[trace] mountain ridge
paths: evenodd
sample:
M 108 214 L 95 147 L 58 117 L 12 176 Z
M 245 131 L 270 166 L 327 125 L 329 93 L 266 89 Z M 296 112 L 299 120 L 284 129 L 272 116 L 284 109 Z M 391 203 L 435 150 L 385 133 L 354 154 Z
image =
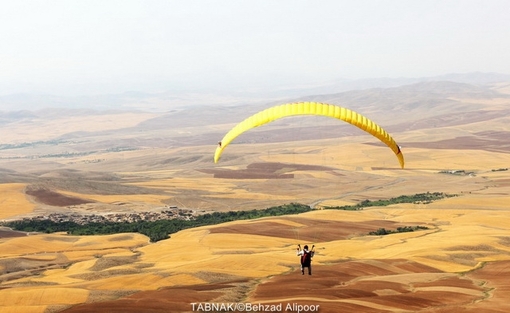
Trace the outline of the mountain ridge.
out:
M 308 95 L 317 95 L 341 93 L 348 91 L 373 89 L 378 88 L 386 89 L 424 82 L 447 81 L 481 86 L 510 81 L 510 75 L 497 73 L 470 72 L 472 73 L 454 73 L 436 76 L 416 78 L 374 78 L 351 80 L 342 79 L 318 84 L 314 86 L 276 86 L 272 89 L 248 90 L 238 90 L 230 92 L 173 92 L 169 91 L 158 93 L 151 93 L 136 91 L 130 91 L 114 94 L 103 94 L 91 96 L 62 96 L 47 94 L 37 94 L 21 93 L 0 95 L 0 111 L 36 110 L 47 108 L 71 108 L 76 109 L 83 108 L 99 110 L 141 110 L 157 112 L 162 112 L 173 109 L 179 109 L 197 105 L 232 106 L 247 104 L 255 104 L 279 102 L 294 98 L 311 97 Z

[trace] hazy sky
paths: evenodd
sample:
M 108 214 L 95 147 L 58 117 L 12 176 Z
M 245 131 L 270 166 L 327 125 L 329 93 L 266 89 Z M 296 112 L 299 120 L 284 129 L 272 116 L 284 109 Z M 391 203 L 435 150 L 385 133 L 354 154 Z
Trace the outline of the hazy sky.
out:
M 0 8 L 0 95 L 23 92 L 68 95 L 112 93 L 131 91 L 157 92 L 171 90 L 193 91 L 262 88 L 298 84 L 312 84 L 342 78 L 351 79 L 381 77 L 415 77 L 439 75 L 448 73 L 478 71 L 510 74 L 510 2 L 505 0 L 458 0 L 418 1 L 402 0 L 372 1 L 358 0 L 342 1 L 282 0 L 162 1 L 158 0 L 132 1 L 87 0 L 31 1 L 1 1 Z

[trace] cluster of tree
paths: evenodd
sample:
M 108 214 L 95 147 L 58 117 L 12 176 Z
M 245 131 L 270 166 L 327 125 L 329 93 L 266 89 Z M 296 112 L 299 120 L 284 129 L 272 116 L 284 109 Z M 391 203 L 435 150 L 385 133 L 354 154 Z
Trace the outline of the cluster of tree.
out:
M 450 195 L 445 193 L 437 192 L 428 192 L 426 193 L 420 193 L 413 195 L 403 195 L 393 198 L 382 200 L 364 200 L 356 205 L 336 206 L 328 206 L 323 209 L 349 210 L 359 210 L 366 207 L 381 206 L 386 206 L 394 204 L 405 203 L 412 203 L 416 204 L 423 203 L 430 203 L 433 201 L 441 199 L 448 197 L 453 197 L 457 195 Z
M 506 171 L 509 169 L 507 168 L 500 168 L 498 169 L 492 169 L 492 172 L 501 171 Z
M 94 154 L 102 152 L 117 152 L 132 151 L 136 150 L 135 148 L 125 147 L 116 147 L 112 148 L 109 148 L 105 150 L 99 150 L 101 151 L 94 150 L 83 152 L 65 152 L 53 154 L 48 154 L 37 156 L 40 158 L 64 158 L 81 156 L 85 156 Z
M 468 172 L 464 170 L 443 170 L 438 173 L 445 174 L 449 174 L 453 175 L 466 176 L 470 175 L 471 176 L 475 176 L 475 173 L 471 171 L 469 172 Z
M 105 150 L 99 151 L 74 152 L 70 152 L 66 151 L 65 152 L 49 154 L 39 155 L 35 156 L 38 158 L 65 158 L 90 155 L 105 151 L 108 152 L 118 152 L 131 151 L 136 150 L 136 148 L 128 147 L 115 147 L 113 148 L 109 148 Z M 60 140 L 51 140 L 49 141 L 44 141 L 26 142 L 15 144 L 0 144 L 0 150 L 18 149 L 43 145 L 57 145 L 66 143 L 70 143 L 68 141 Z M 9 156 L 1 159 L 18 159 L 27 158 L 26 156 Z M 31 158 L 35 158 L 32 155 Z
M 152 243 L 153 242 L 169 238 L 169 235 L 184 229 L 208 225 L 213 225 L 236 220 L 241 220 L 252 219 L 270 216 L 275 216 L 304 213 L 313 210 L 310 206 L 296 203 L 292 203 L 262 210 L 236 211 L 207 213 L 188 220 L 173 219 L 167 220 L 149 221 L 123 222 L 117 223 L 113 222 L 95 223 L 90 223 L 82 225 L 72 222 L 57 222 L 49 220 L 36 220 L 26 219 L 7 223 L 4 225 L 17 230 L 31 232 L 43 232 L 47 233 L 60 232 L 66 232 L 73 235 L 93 235 L 135 232 L 143 234 L 149 237 Z
M 0 144 L 0 150 L 12 149 L 16 149 L 30 147 L 40 145 L 57 145 L 63 143 L 67 143 L 67 141 L 55 140 L 51 140 L 49 141 L 44 141 L 26 142 L 14 144 Z
M 112 147 L 114 148 L 109 148 L 105 150 L 108 152 L 116 152 L 133 151 L 138 149 L 131 147 Z
M 369 232 L 369 235 L 375 235 L 379 236 L 391 234 L 407 232 L 413 232 L 417 230 L 425 230 L 429 228 L 425 226 L 405 226 L 403 227 L 399 227 L 395 230 L 387 230 L 384 228 L 379 228 L 378 230 Z

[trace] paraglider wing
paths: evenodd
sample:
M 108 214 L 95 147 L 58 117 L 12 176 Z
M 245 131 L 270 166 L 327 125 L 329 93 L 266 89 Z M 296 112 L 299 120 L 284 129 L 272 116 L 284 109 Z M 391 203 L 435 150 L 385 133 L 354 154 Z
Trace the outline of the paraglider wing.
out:
M 322 103 L 312 102 L 301 102 L 297 103 L 291 103 L 274 106 L 259 112 L 249 117 L 235 126 L 225 135 L 216 149 L 213 162 L 217 163 L 224 149 L 237 137 L 244 132 L 256 127 L 260 126 L 281 118 L 299 115 L 319 115 L 339 119 L 351 124 L 369 133 L 377 138 L 384 143 L 395 153 L 402 168 L 404 168 L 404 158 L 400 148 L 389 134 L 380 126 L 364 116 L 356 112 L 339 106 Z

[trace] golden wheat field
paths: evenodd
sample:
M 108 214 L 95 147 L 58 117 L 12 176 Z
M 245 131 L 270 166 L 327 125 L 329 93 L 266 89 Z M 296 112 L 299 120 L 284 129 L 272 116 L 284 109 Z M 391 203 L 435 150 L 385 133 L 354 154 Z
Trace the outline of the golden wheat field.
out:
M 0 161 L 0 221 L 51 214 L 106 215 L 164 211 L 173 208 L 190 210 L 197 214 L 266 208 L 291 203 L 306 204 L 316 209 L 306 213 L 238 221 L 189 229 L 170 234 L 170 238 L 152 244 L 146 236 L 136 233 L 89 236 L 74 236 L 64 233 L 24 233 L 0 227 L 0 312 L 194 312 L 193 303 L 224 303 L 317 306 L 319 312 L 430 312 L 437 313 L 470 312 L 508 312 L 510 261 L 510 191 L 507 100 L 504 96 L 471 98 L 455 95 L 446 99 L 450 105 L 438 109 L 438 116 L 430 110 L 402 112 L 402 116 L 416 116 L 408 122 L 380 114 L 382 124 L 388 122 L 405 155 L 406 167 L 401 169 L 393 153 L 369 136 L 357 133 L 328 136 L 327 128 L 284 122 L 266 130 L 262 129 L 227 148 L 218 164 L 212 163 L 216 140 L 208 131 L 218 134 L 235 124 L 210 122 L 194 127 L 179 123 L 167 131 L 136 128 L 137 123 L 149 123 L 154 114 L 123 114 L 116 124 L 108 114 L 90 123 L 98 128 L 81 146 L 72 141 L 49 147 L 37 146 L 4 152 Z M 77 118 L 67 122 L 60 120 L 27 124 L 12 142 L 34 133 L 34 141 L 83 130 L 86 118 Z M 353 211 L 335 210 L 326 208 L 427 192 L 441 192 L 451 196 L 435 201 L 368 207 Z M 296 249 L 298 244 L 315 245 L 312 275 L 301 275 Z M 368 235 L 379 229 L 392 230 L 407 226 L 421 226 L 422 230 L 384 235 Z M 117 141 L 133 143 L 137 149 L 103 149 Z M 271 139 L 271 129 L 286 133 L 282 140 Z M 174 138 L 183 134 L 189 142 L 179 145 Z M 457 113 L 455 106 L 480 109 Z M 62 156 L 57 153 L 59 145 L 72 152 Z M 315 132 L 313 139 L 295 138 Z M 170 139 L 150 144 L 157 137 Z M 110 131 L 122 129 L 113 139 Z M 49 131 L 41 135 L 39 127 Z M 50 148 L 52 154 L 40 154 Z M 24 157 L 33 152 L 37 157 Z
M 506 171 L 490 171 L 510 161 L 507 154 L 470 151 L 470 158 L 461 158 L 455 149 L 424 153 L 419 149 L 409 149 L 409 169 L 399 170 L 387 165 L 395 160 L 381 160 L 387 168 L 368 168 L 362 164 L 375 162 L 378 147 L 364 147 L 354 143 L 317 151 L 317 147 L 299 148 L 290 164 L 297 164 L 314 153 L 324 159 L 311 157 L 318 164 L 346 168 L 340 175 L 327 171 L 294 170 L 294 182 L 281 190 L 270 189 L 286 180 L 267 182 L 239 179 L 222 180 L 197 174 L 184 177 L 161 178 L 164 173 L 144 173 L 153 179 L 129 183 L 168 192 L 163 194 L 117 195 L 90 195 L 62 190 L 62 194 L 106 203 L 125 202 L 146 202 L 155 206 L 180 196 L 180 204 L 203 203 L 201 209 L 208 209 L 208 204 L 234 199 L 229 208 L 242 208 L 243 202 L 286 203 L 296 200 L 321 205 L 354 204 L 366 198 L 380 199 L 427 190 L 459 195 L 431 203 L 405 204 L 368 208 L 356 211 L 318 210 L 296 216 L 265 218 L 190 229 L 172 235 L 170 239 L 153 243 L 140 234 L 121 234 L 105 236 L 71 236 L 64 234 L 33 234 L 0 240 L 2 279 L 0 298 L 1 312 L 72 312 L 105 311 L 116 306 L 141 311 L 147 306 L 164 312 L 169 303 L 179 302 L 178 311 L 191 311 L 190 303 L 204 301 L 241 301 L 257 303 L 290 303 L 317 304 L 327 313 L 337 308 L 354 309 L 360 312 L 386 311 L 407 312 L 416 305 L 428 307 L 431 312 L 450 312 L 444 308 L 486 308 L 483 303 L 492 307 L 506 284 L 492 281 L 491 271 L 479 277 L 476 274 L 491 266 L 510 262 L 510 218 L 508 205 L 510 182 Z M 8 204 L 19 206 L 19 210 L 3 213 L 3 218 L 29 212 L 37 206 L 37 200 L 24 194 L 22 184 L 1 184 L 1 190 Z M 295 249 L 298 243 L 316 245 L 313 278 L 300 277 Z M 367 236 L 367 232 L 381 227 L 394 228 L 404 225 L 426 225 L 427 230 L 383 236 Z M 477 174 L 470 176 L 439 174 L 437 170 L 468 167 Z M 290 293 L 298 278 L 314 282 L 305 294 Z M 350 149 L 364 157 L 342 162 L 337 150 L 347 154 Z M 261 156 L 265 162 L 282 163 L 286 155 Z M 314 187 L 316 181 L 335 181 L 346 183 Z M 184 197 L 174 190 L 189 190 L 189 195 Z M 296 198 L 297 183 L 304 189 Z M 192 202 L 193 190 L 201 195 Z M 180 299 L 167 300 L 174 292 Z M 331 290 L 337 290 L 340 296 L 331 295 Z M 508 308 L 499 304 L 499 313 Z
M 35 208 L 35 204 L 30 202 L 27 198 L 23 191 L 25 187 L 25 184 L 17 183 L 11 184 L 0 184 L 0 205 L 2 206 L 2 210 L 0 210 L 0 218 L 7 218 L 28 213 L 32 212 Z

